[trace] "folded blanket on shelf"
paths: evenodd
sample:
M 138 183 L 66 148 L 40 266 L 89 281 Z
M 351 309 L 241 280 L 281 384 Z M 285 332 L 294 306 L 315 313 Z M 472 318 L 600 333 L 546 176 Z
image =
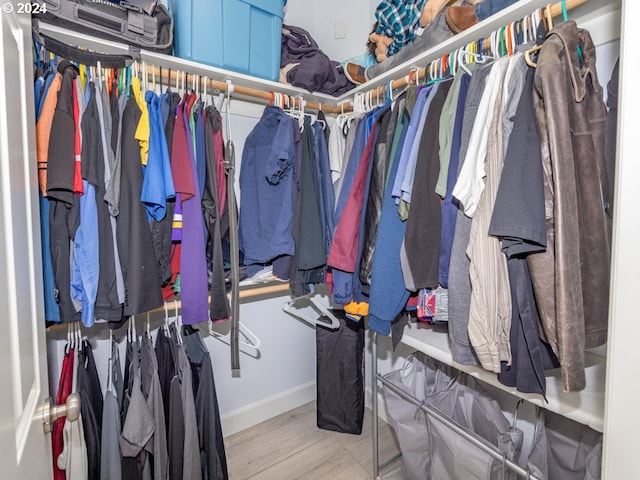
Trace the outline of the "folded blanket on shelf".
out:
M 332 60 L 321 50 L 316 42 L 307 31 L 299 27 L 283 25 L 282 34 L 281 70 L 280 82 L 307 89 L 311 92 L 319 92 L 339 96 L 352 89 L 356 86 L 348 80 L 340 63 Z

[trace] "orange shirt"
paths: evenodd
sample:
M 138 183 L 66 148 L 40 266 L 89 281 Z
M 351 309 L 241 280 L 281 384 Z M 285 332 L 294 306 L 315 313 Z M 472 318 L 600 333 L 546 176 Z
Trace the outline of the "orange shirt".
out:
M 45 98 L 40 116 L 36 124 L 36 139 L 38 172 L 38 180 L 42 194 L 46 197 L 48 151 L 51 127 L 53 118 L 57 104 L 58 95 L 62 82 L 62 75 L 57 72 L 49 87 Z

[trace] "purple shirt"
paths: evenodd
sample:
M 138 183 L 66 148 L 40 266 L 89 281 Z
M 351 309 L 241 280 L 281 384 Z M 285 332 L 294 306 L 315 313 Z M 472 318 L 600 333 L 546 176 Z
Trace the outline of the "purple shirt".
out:
M 199 190 L 194 188 L 198 183 L 195 161 L 195 154 L 191 131 L 189 124 L 189 117 L 196 95 L 188 94 L 183 97 L 183 102 L 179 107 L 175 125 L 173 151 L 174 181 L 177 191 L 181 193 L 180 198 L 183 219 L 180 267 L 181 296 L 183 323 L 188 325 L 208 321 L 208 291 L 204 224 L 201 206 L 201 196 Z

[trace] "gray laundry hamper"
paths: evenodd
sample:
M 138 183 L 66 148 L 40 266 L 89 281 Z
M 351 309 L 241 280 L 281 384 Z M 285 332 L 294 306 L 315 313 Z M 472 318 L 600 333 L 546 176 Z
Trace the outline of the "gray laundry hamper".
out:
M 496 448 L 511 460 L 518 456 L 522 443 L 522 432 L 510 425 L 499 405 L 478 382 L 471 377 L 420 353 L 415 353 L 402 368 L 385 375 L 385 379 L 406 393 L 428 406 L 436 409 L 482 441 Z M 501 463 L 439 421 L 431 418 L 420 408 L 402 398 L 389 388 L 384 388 L 389 422 L 396 434 L 402 454 L 404 476 L 409 480 L 502 480 L 516 478 L 508 469 L 504 469 Z
M 402 454 L 403 469 L 404 477 L 410 480 L 424 480 L 429 478 L 431 467 L 430 442 L 426 414 L 419 408 L 402 398 L 390 389 L 385 387 L 384 394 L 390 426 L 394 429 Z M 423 401 L 428 397 L 439 391 L 446 390 L 455 377 L 454 370 L 450 367 L 438 364 L 435 360 L 417 351 L 407 359 L 403 368 L 391 372 L 385 375 L 385 379 L 419 401 Z

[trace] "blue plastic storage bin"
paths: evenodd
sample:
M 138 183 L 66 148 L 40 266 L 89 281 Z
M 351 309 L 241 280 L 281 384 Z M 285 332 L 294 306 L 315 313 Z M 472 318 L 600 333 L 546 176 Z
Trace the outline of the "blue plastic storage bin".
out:
M 284 14 L 284 0 L 173 0 L 174 32 L 174 54 L 179 57 L 252 75 L 271 80 L 278 80 L 280 66 L 282 21 Z

